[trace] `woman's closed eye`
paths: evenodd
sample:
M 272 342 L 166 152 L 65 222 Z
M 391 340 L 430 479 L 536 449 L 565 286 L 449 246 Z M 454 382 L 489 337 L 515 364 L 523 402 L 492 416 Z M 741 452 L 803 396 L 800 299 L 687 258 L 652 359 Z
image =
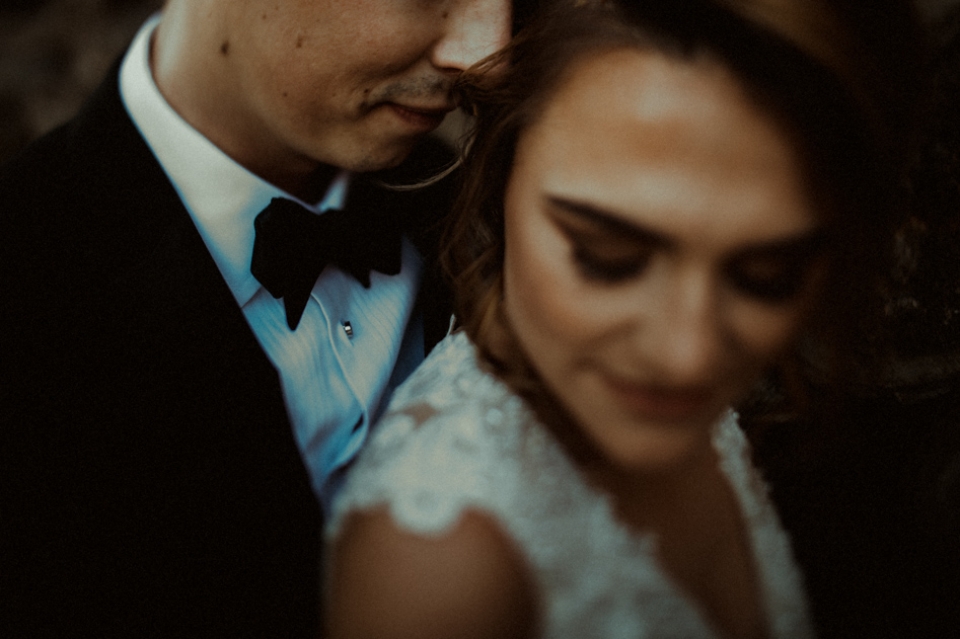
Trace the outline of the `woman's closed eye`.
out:
M 623 282 L 641 275 L 649 264 L 656 250 L 664 245 L 662 238 L 619 219 L 614 215 L 591 206 L 558 198 L 548 198 L 549 208 L 554 222 L 565 236 L 571 247 L 573 262 L 583 278 L 588 281 L 612 284 Z
M 607 247 L 596 247 L 587 242 L 580 242 L 573 240 L 573 258 L 577 268 L 582 276 L 587 280 L 613 284 L 629 280 L 642 274 L 652 258 L 652 250 L 645 249 L 617 250 L 611 250 Z
M 725 268 L 725 274 L 732 285 L 744 294 L 759 301 L 774 304 L 788 302 L 802 292 L 812 273 L 823 250 L 824 243 L 822 235 L 818 234 L 802 240 L 785 245 L 750 252 L 730 261 Z
M 795 264 L 768 264 L 758 263 L 733 266 L 727 270 L 727 276 L 733 285 L 743 293 L 758 300 L 774 303 L 785 302 L 796 296 L 801 290 L 805 282 L 808 269 L 801 265 Z

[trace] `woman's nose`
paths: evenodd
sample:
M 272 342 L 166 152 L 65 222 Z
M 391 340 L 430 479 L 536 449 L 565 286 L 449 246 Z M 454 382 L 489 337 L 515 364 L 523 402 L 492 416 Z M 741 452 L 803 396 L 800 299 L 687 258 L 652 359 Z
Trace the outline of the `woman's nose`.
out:
M 673 283 L 652 304 L 653 308 L 643 312 L 643 320 L 636 325 L 638 343 L 643 351 L 642 356 L 661 377 L 660 382 L 674 386 L 697 386 L 715 382 L 722 354 L 722 338 L 715 295 L 708 277 L 694 275 Z

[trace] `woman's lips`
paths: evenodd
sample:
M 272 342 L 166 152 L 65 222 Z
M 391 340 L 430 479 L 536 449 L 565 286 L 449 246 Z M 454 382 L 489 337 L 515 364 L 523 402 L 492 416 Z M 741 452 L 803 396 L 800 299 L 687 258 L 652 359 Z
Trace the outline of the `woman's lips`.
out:
M 448 112 L 452 110 L 452 107 L 427 108 L 420 108 L 402 105 L 394 103 L 387 103 L 386 106 L 401 120 L 412 128 L 425 132 L 431 131 L 437 128 L 442 122 Z
M 712 394 L 705 388 L 700 387 L 690 388 L 673 388 L 633 382 L 614 377 L 605 376 L 604 381 L 616 400 L 630 411 L 646 418 L 679 422 L 687 421 L 702 415 L 711 405 Z

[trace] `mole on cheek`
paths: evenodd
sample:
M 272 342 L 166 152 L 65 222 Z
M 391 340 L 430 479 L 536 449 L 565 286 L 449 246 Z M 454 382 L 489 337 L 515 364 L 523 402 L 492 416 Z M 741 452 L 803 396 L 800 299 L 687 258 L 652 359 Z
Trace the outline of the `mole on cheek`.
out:
M 296 48 L 301 48 L 303 44 L 304 39 L 302 35 L 297 37 L 296 46 Z
M 228 55 L 229 45 L 229 41 L 224 41 L 220 47 L 220 51 L 221 55 L 226 56 Z

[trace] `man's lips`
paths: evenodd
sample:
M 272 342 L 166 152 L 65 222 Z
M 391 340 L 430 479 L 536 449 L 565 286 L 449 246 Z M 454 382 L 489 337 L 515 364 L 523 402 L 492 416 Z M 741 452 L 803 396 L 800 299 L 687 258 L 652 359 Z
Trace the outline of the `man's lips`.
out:
M 604 381 L 616 400 L 630 411 L 647 418 L 669 421 L 686 421 L 702 415 L 712 404 L 712 394 L 707 388 L 701 387 L 674 388 L 634 382 L 611 376 L 604 376 Z
M 456 107 L 445 105 L 438 107 L 426 107 L 405 105 L 389 102 L 384 104 L 404 122 L 415 128 L 429 131 L 434 129 L 440 125 L 447 114 Z

